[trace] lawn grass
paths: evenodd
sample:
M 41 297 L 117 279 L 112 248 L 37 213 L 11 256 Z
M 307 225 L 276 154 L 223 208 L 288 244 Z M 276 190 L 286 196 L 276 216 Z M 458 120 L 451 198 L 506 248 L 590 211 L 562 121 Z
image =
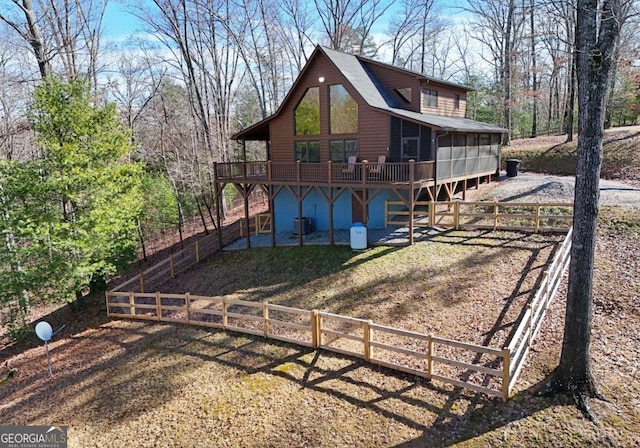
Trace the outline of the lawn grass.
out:
M 213 296 L 270 303 L 309 310 L 317 310 L 371 320 L 376 323 L 502 349 L 518 321 L 524 305 L 532 298 L 544 272 L 543 268 L 551 259 L 563 235 L 525 235 L 517 232 L 447 231 L 434 236 L 429 242 L 406 247 L 375 247 L 359 253 L 342 246 L 309 246 L 285 248 L 258 248 L 247 251 L 233 251 L 207 261 L 196 269 L 163 285 L 163 292 Z
M 0 424 L 69 424 L 70 446 L 280 447 L 284 446 L 417 447 L 553 446 L 600 447 L 615 439 L 620 447 L 640 443 L 637 427 L 640 422 L 640 389 L 633 360 L 639 359 L 637 292 L 640 287 L 637 277 L 639 237 L 635 225 L 620 227 L 627 215 L 611 211 L 613 217 L 600 229 L 596 279 L 593 347 L 595 379 L 612 402 L 593 401 L 593 407 L 603 426 L 597 427 L 583 417 L 566 396 L 538 397 L 558 360 L 563 321 L 561 300 L 554 301 L 514 396 L 507 402 L 368 365 L 359 360 L 235 333 L 179 325 L 107 319 L 102 297 L 91 297 L 89 309 L 72 312 L 68 307 L 47 318 L 55 325 L 68 324 L 51 345 L 54 378 L 47 378 L 44 349 L 35 338 L 21 347 L 6 347 L 1 354 L 18 373 L 0 386 Z M 425 263 L 436 270 L 428 280 L 468 292 L 460 298 L 434 302 L 454 307 L 469 300 L 475 316 L 483 316 L 488 308 L 469 298 L 479 291 L 442 266 L 446 260 L 461 266 L 482 265 L 472 272 L 485 279 L 517 267 L 513 260 L 530 259 L 531 253 L 520 239 L 477 237 L 460 232 L 444 234 L 431 252 L 424 248 L 376 249 L 367 253 L 352 253 L 344 248 L 312 247 L 237 251 L 212 260 L 205 267 L 212 275 L 199 286 L 204 289 L 224 282 L 215 292 L 248 296 L 270 290 L 283 301 L 304 302 L 336 311 L 342 297 L 359 297 L 350 304 L 355 315 L 365 308 L 359 300 L 370 285 L 393 272 L 414 272 L 409 267 Z M 386 300 L 394 304 L 386 309 L 379 300 L 369 303 L 370 314 L 381 319 L 397 319 L 393 308 L 403 304 L 403 312 L 432 323 L 433 319 L 414 294 L 425 291 L 399 281 L 385 290 Z M 283 265 L 267 274 L 257 273 L 272 256 Z M 258 280 L 252 291 L 236 272 L 240 270 Z M 542 270 L 545 264 L 533 258 L 531 269 Z M 298 275 L 292 284 L 285 284 L 286 272 Z M 299 255 L 313 255 L 314 261 L 299 262 Z M 473 261 L 471 252 L 485 252 Z M 322 282 L 330 293 L 319 293 Z M 310 283 L 312 294 L 301 294 Z M 616 300 L 611 300 L 611 291 L 617 291 Z
M 539 396 L 557 364 L 564 325 L 562 299 L 553 302 L 513 396 L 507 402 L 368 365 L 355 359 L 230 332 L 177 325 L 107 319 L 102 296 L 89 297 L 87 309 L 77 310 L 64 307 L 43 316 L 56 328 L 67 324 L 51 343 L 54 378 L 47 378 L 44 348 L 34 336 L 18 344 L 6 344 L 0 355 L 0 411 L 0 424 L 69 424 L 69 446 L 282 447 L 498 447 L 591 447 L 640 445 L 640 378 L 637 371 L 640 351 L 640 209 L 605 208 L 601 211 L 594 285 L 594 315 L 592 341 L 593 369 L 597 384 L 610 401 L 591 401 L 599 426 L 583 417 L 567 396 Z M 433 331 L 472 328 L 479 339 L 490 337 L 482 318 L 488 316 L 498 344 L 514 320 L 509 311 L 521 308 L 553 248 L 536 246 L 541 242 L 507 233 L 446 232 L 428 243 L 432 247 L 376 248 L 358 255 L 343 247 L 308 246 L 301 248 L 255 249 L 226 254 L 203 264 L 206 275 L 185 274 L 168 285 L 178 290 L 312 307 L 416 327 Z M 451 311 L 452 319 L 434 314 L 431 306 Z M 558 298 L 567 293 L 563 285 Z

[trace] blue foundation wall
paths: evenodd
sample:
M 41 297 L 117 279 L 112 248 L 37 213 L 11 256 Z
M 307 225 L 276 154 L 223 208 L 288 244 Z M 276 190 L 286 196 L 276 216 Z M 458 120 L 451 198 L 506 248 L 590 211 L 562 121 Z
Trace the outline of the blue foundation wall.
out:
M 308 218 L 312 221 L 312 230 L 323 231 L 329 231 L 329 209 L 328 202 L 319 190 L 314 188 L 305 198 L 302 204 L 302 216 Z M 274 200 L 275 232 L 289 232 L 293 230 L 293 220 L 298 217 L 298 207 L 296 198 L 287 190 L 282 189 Z M 349 229 L 355 221 L 361 221 L 360 217 L 352 218 L 352 199 L 350 191 L 345 191 L 334 201 L 333 218 L 333 226 L 334 230 L 343 229 Z M 374 229 L 384 228 L 385 218 L 385 200 L 395 201 L 400 199 L 390 190 L 381 190 L 369 204 L 368 216 L 369 220 L 367 227 Z M 335 198 L 338 194 L 338 190 L 334 189 L 333 194 Z M 373 194 L 374 190 L 368 190 L 369 197 Z M 328 195 L 328 189 L 324 188 L 324 193 Z

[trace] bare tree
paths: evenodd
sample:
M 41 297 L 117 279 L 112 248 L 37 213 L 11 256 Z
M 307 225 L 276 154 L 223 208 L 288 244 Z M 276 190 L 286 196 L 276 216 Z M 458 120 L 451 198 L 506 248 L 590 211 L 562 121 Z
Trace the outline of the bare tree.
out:
M 48 76 L 51 72 L 50 62 L 51 58 L 50 52 L 45 43 L 45 40 L 31 0 L 11 0 L 15 7 L 10 9 L 6 5 L 0 14 L 0 19 L 6 23 L 21 37 L 30 45 L 38 65 L 39 71 L 42 78 Z
M 72 79 L 81 74 L 87 75 L 95 87 L 99 70 L 100 42 L 104 13 L 109 0 L 11 0 L 11 5 L 0 9 L 0 19 L 6 23 L 26 42 L 30 45 L 42 78 L 50 75 L 53 71 L 64 73 L 67 78 Z
M 370 39 L 373 26 L 378 22 L 386 11 L 394 4 L 395 0 L 373 0 L 358 2 L 350 0 L 313 0 L 325 36 L 330 47 L 337 50 L 346 51 L 363 55 L 373 56 L 365 51 L 367 45 L 371 43 Z
M 281 15 L 279 33 L 283 48 L 288 56 L 291 78 L 294 79 L 304 66 L 310 55 L 309 49 L 314 46 L 311 34 L 314 19 L 309 9 L 308 2 L 304 0 L 283 0 L 280 4 Z
M 515 55 L 516 49 L 522 36 L 522 30 L 525 17 L 522 8 L 518 6 L 514 0 L 470 0 L 465 10 L 473 13 L 474 17 L 471 22 L 474 32 L 473 37 L 489 49 L 493 60 L 486 61 L 494 66 L 498 75 L 498 79 L 502 87 L 503 125 L 506 129 L 512 130 L 512 106 L 513 100 L 512 96 Z M 507 134 L 505 143 L 509 143 L 509 135 Z
M 599 194 L 599 181 L 602 158 L 602 147 L 607 90 L 615 53 L 615 47 L 624 18 L 625 0 L 614 0 L 603 2 L 596 0 L 578 0 L 577 9 L 576 35 L 580 35 L 576 47 L 578 86 L 578 153 L 577 158 L 573 232 L 564 335 L 561 358 L 553 378 L 553 388 L 571 393 L 582 410 L 588 412 L 587 398 L 598 394 L 592 375 L 589 350 L 590 346 L 592 315 L 592 295 Z
M 433 68 L 433 64 L 428 64 L 427 59 L 435 52 L 428 49 L 436 47 L 435 41 L 445 28 L 445 24 L 439 17 L 439 9 L 434 0 L 401 0 L 400 5 L 403 13 L 397 15 L 390 21 L 388 33 L 390 37 L 385 44 L 391 46 L 392 54 L 392 64 L 399 65 L 425 73 L 428 65 Z

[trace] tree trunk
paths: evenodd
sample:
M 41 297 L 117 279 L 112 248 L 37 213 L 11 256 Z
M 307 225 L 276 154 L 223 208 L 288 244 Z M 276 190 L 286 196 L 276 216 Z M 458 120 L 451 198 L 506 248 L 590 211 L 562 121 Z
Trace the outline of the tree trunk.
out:
M 532 86 L 532 97 L 533 101 L 532 108 L 532 121 L 531 138 L 537 137 L 538 129 L 538 115 L 537 74 L 536 48 L 535 29 L 535 0 L 531 0 L 530 7 L 530 26 L 531 64 Z
M 602 157 L 606 95 L 614 50 L 620 24 L 614 17 L 620 4 L 615 0 L 598 10 L 598 0 L 578 0 L 576 34 L 580 39 L 576 41 L 576 58 L 578 81 L 578 143 L 574 208 L 574 221 L 564 335 L 561 359 L 554 377 L 554 384 L 558 390 L 570 392 L 584 411 L 588 412 L 586 397 L 598 394 L 593 380 L 589 353 L 592 317 L 592 294 L 599 193 L 599 180 Z

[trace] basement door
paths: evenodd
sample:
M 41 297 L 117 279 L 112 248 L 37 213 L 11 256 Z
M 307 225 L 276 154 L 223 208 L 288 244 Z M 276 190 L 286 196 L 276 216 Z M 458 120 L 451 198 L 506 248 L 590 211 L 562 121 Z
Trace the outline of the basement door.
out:
M 364 192 L 359 192 L 353 191 L 351 200 L 352 204 L 352 223 L 359 222 L 366 226 L 367 225 L 368 217 L 365 211 L 365 207 L 363 206 Z

